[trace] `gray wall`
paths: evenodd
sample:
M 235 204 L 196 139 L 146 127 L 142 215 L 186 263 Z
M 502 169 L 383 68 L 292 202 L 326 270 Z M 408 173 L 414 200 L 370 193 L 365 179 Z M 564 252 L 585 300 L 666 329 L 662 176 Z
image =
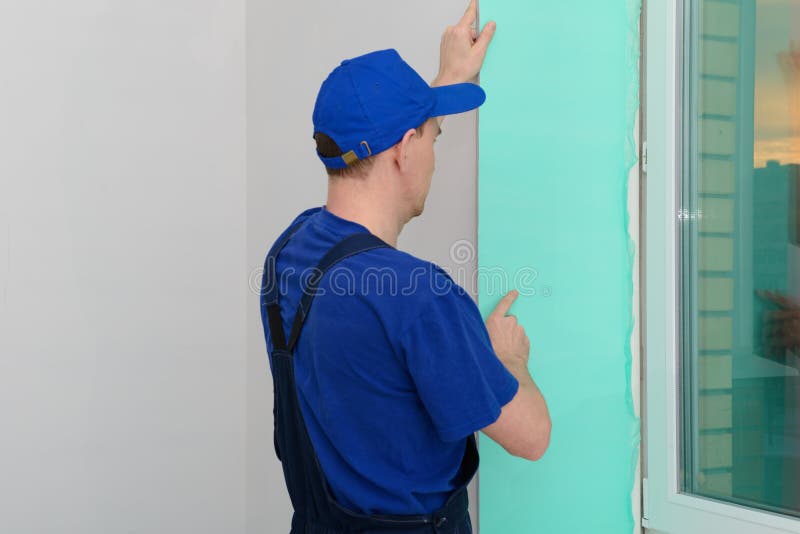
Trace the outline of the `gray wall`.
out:
M 318 84 L 341 59 L 377 48 L 394 47 L 430 81 L 437 71 L 439 33 L 461 15 L 465 2 L 348 3 L 184 0 L 123 2 L 119 0 L 0 2 L 0 257 L 0 532 L 108 532 L 275 533 L 288 531 L 290 512 L 281 472 L 271 446 L 271 390 L 256 293 L 251 289 L 269 243 L 302 208 L 323 204 L 327 178 L 313 154 L 310 114 Z M 456 262 L 450 256 L 451 244 L 475 237 L 475 114 L 449 118 L 437 146 L 438 169 L 425 214 L 404 230 L 399 247 L 470 276 L 475 256 Z
M 245 276 L 245 17 L 243 0 L 50 1 L 0 2 L 0 386 L 0 533 L 237 533 L 245 529 L 245 318 L 249 297 Z
M 466 0 L 434 2 L 419 0 L 396 3 L 355 0 L 344 2 L 316 1 L 275 3 L 262 0 L 249 0 L 247 6 L 248 101 L 247 244 L 247 264 L 254 272 L 261 268 L 266 250 L 280 231 L 303 209 L 324 204 L 328 177 L 314 154 L 311 117 L 315 96 L 326 75 L 343 59 L 381 48 L 393 48 L 429 82 L 438 72 L 439 41 L 444 27 L 457 22 L 466 7 Z M 471 277 L 475 263 L 474 255 L 453 261 L 449 249 L 463 239 L 476 243 L 476 112 L 445 119 L 442 135 L 436 145 L 437 169 L 424 215 L 409 224 L 400 237 L 399 248 L 453 269 L 454 276 Z M 248 532 L 265 532 L 263 525 L 271 525 L 269 532 L 288 531 L 290 503 L 280 480 L 280 466 L 273 454 L 271 417 L 272 391 L 256 294 L 251 294 L 247 309 L 247 472 Z M 473 519 L 476 501 L 473 484 Z

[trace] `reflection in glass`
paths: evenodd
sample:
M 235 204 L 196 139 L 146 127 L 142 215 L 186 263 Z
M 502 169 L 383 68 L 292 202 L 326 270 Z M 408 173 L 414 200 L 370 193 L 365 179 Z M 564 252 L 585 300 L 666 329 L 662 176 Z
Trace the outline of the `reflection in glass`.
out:
M 694 0 L 686 2 L 683 137 L 684 160 L 680 196 L 681 275 L 682 461 L 682 487 L 685 492 L 800 517 L 800 201 L 800 0 Z

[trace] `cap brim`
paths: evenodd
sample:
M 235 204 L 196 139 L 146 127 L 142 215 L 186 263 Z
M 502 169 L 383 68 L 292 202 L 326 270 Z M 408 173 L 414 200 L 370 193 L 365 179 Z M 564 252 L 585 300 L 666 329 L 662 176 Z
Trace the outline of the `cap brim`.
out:
M 430 116 L 441 116 L 461 113 L 475 109 L 485 102 L 486 95 L 483 89 L 476 84 L 470 83 L 462 83 L 432 88 L 436 97 L 436 102 Z

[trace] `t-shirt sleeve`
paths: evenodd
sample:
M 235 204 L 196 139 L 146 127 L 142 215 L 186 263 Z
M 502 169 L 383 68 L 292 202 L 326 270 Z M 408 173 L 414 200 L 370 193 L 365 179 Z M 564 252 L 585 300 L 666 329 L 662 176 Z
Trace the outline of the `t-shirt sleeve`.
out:
M 501 407 L 510 401 L 517 392 L 518 382 L 494 353 L 488 333 L 479 311 L 471 297 L 453 283 L 452 290 L 435 295 L 403 333 L 400 342 L 408 368 L 420 397 L 443 441 L 456 441 L 494 422 L 500 415 Z

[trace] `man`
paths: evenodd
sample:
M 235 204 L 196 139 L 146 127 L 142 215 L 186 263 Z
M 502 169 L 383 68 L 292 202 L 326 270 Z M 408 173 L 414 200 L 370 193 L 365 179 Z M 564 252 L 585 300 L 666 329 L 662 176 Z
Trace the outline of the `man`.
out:
M 442 39 L 440 71 L 431 88 L 391 49 L 343 61 L 321 85 L 313 116 L 317 152 L 330 177 L 326 205 L 304 211 L 280 236 L 267 255 L 262 296 L 262 315 L 275 388 L 275 450 L 281 460 L 294 511 L 292 532 L 392 532 L 400 534 L 431 532 L 470 533 L 466 488 L 478 465 L 474 433 L 480 429 L 514 455 L 536 461 L 548 447 L 551 422 L 546 404 L 528 371 L 529 341 L 523 329 L 508 312 L 517 294 L 514 290 L 504 297 L 484 325 L 474 302 L 440 267 L 395 249 L 402 226 L 422 212 L 434 170 L 434 145 L 444 115 L 476 109 L 486 98 L 481 88 L 467 81 L 477 76 L 494 31 L 492 22 L 479 34 L 471 27 L 477 18 L 474 0 L 459 23 L 447 29 Z

